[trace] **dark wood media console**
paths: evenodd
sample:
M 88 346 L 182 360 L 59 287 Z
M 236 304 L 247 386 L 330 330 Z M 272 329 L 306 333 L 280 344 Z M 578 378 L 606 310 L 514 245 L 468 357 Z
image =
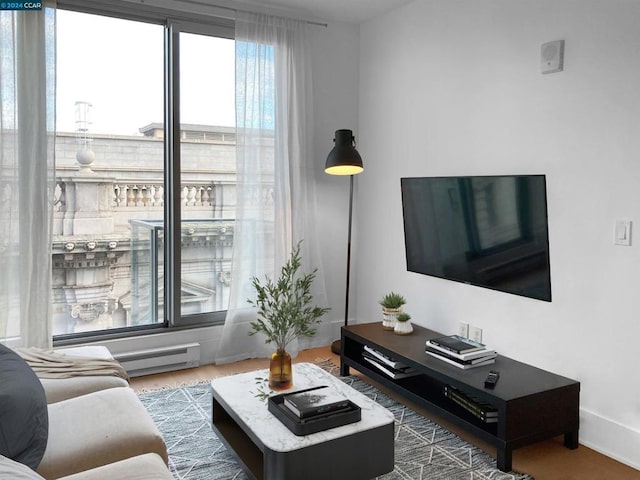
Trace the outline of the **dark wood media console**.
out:
M 425 353 L 426 340 L 442 336 L 440 333 L 414 325 L 414 333 L 404 337 L 382 328 L 381 322 L 341 327 L 341 375 L 348 375 L 350 366 L 396 392 L 491 444 L 497 448 L 497 467 L 504 472 L 512 469 L 512 450 L 523 446 L 564 434 L 564 443 L 567 448 L 574 449 L 578 447 L 580 382 L 498 355 L 494 364 L 465 370 L 450 365 Z M 396 360 L 420 370 L 420 375 L 395 380 L 371 366 L 363 359 L 362 354 L 365 344 Z M 450 386 L 489 403 L 498 410 L 498 423 L 485 423 L 444 395 L 444 386 Z M 500 371 L 500 378 L 494 389 L 484 388 L 484 380 L 491 369 Z

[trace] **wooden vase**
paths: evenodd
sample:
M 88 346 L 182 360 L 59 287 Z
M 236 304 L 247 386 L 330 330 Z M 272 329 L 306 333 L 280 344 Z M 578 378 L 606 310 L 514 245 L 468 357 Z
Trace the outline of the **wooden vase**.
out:
M 290 354 L 284 350 L 278 350 L 270 356 L 269 381 L 269 387 L 273 390 L 282 390 L 290 388 L 293 384 L 292 379 L 293 379 L 292 362 Z

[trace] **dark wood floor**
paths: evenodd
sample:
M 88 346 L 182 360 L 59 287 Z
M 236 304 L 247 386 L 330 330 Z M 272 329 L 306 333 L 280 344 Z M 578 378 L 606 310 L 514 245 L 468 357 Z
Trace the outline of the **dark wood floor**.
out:
M 514 470 L 526 473 L 539 480 L 640 480 L 640 472 L 582 445 L 577 450 L 570 450 L 563 447 L 562 438 L 558 438 L 515 450 L 513 456 L 513 466 Z M 209 365 L 191 369 L 133 378 L 130 385 L 137 390 L 157 389 L 204 381 L 231 374 L 267 368 L 269 362 L 264 359 L 255 359 L 224 365 Z M 403 399 L 369 379 L 365 379 L 391 396 L 417 410 L 495 457 L 495 449 L 489 445 Z M 313 362 L 320 359 L 329 359 L 338 365 L 339 357 L 333 354 L 328 346 L 300 352 L 295 361 L 300 362 L 304 361 Z M 358 374 L 354 369 L 352 374 Z

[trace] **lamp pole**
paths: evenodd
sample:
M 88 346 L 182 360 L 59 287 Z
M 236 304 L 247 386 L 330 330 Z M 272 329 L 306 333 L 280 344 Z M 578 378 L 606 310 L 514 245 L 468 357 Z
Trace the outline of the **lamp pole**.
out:
M 346 285 L 344 326 L 348 325 L 349 298 L 350 278 L 351 244 L 353 200 L 354 176 L 363 171 L 363 163 L 361 158 L 355 147 L 355 138 L 351 130 L 336 130 L 334 140 L 335 146 L 329 154 L 326 161 L 325 168 L 325 172 L 332 175 L 350 175 L 349 206 L 347 254 Z M 331 347 L 332 353 L 341 354 L 341 339 L 332 342 Z
M 349 300 L 350 284 L 350 273 L 351 251 L 352 218 L 353 204 L 354 175 L 350 175 L 349 211 L 348 220 L 347 254 L 346 283 L 344 327 L 348 325 Z M 331 345 L 332 352 L 339 355 L 341 351 L 341 339 L 334 341 Z

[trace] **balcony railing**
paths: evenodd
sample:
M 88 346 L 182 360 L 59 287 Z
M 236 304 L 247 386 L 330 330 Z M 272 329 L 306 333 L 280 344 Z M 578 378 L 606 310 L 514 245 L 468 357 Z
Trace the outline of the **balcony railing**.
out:
M 138 207 L 162 207 L 164 204 L 164 188 L 162 184 L 158 183 L 137 183 L 127 184 L 119 183 L 114 185 L 114 207 L 121 208 L 133 206 Z M 214 206 L 214 185 L 201 183 L 197 184 L 191 184 L 187 183 L 182 185 L 181 194 L 181 204 L 186 207 L 195 206 Z
M 184 220 L 181 225 L 182 248 L 181 309 L 184 314 L 207 315 L 225 309 L 227 305 L 234 229 L 234 220 L 230 219 Z M 130 325 L 141 325 L 158 323 L 164 321 L 163 303 L 164 273 L 164 224 L 159 221 L 132 220 L 131 225 L 131 278 L 132 282 L 129 315 Z
M 162 183 L 149 181 L 145 182 L 133 181 L 129 183 L 118 182 L 112 185 L 112 208 L 140 207 L 160 208 L 164 206 L 164 187 Z M 201 182 L 203 183 L 182 183 L 181 188 L 181 206 L 186 207 L 215 207 L 215 184 Z M 55 189 L 54 199 L 55 211 L 62 211 L 67 202 L 66 193 L 66 181 L 57 178 Z

